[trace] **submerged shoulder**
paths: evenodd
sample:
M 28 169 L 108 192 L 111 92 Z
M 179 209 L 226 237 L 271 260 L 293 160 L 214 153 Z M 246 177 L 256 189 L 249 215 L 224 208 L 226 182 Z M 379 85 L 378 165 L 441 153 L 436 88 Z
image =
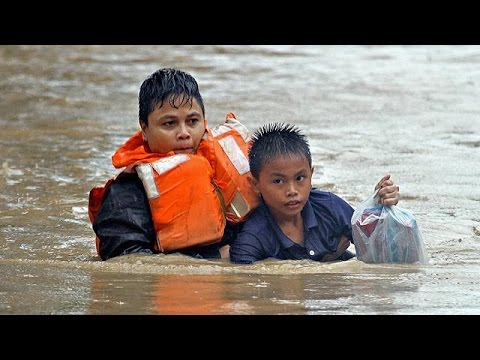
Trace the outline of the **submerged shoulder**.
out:
M 139 178 L 136 173 L 125 173 L 117 177 L 111 184 L 107 190 L 105 196 L 111 198 L 115 198 L 123 202 L 128 203 L 132 201 L 144 201 L 145 196 L 146 197 L 142 182 Z

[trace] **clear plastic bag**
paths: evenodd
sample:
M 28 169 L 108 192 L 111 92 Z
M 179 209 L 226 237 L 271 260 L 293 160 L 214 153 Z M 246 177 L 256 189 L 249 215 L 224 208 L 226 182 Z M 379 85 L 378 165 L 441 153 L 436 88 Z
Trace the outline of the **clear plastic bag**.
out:
M 428 263 L 428 257 L 420 231 L 415 218 L 410 212 L 397 206 L 385 206 L 378 203 L 378 191 L 371 196 L 357 207 L 351 219 L 353 239 L 358 260 L 368 263 Z

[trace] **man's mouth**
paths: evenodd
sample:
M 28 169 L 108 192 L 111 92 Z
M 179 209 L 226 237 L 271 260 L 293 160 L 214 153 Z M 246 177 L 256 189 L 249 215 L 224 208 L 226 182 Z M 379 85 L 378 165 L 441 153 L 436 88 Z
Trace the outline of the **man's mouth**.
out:
M 188 148 L 175 149 L 174 151 L 176 154 L 189 153 L 193 153 L 194 151 L 192 147 L 188 147 Z

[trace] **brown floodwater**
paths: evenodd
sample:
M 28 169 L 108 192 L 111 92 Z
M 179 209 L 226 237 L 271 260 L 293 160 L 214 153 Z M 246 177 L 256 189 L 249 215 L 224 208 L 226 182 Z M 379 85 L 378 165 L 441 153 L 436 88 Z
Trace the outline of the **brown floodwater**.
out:
M 480 314 L 480 46 L 317 46 L 291 45 L 125 46 L 0 46 L 0 314 Z M 339 263 L 320 263 L 309 261 L 265 261 L 243 267 L 224 261 L 199 260 L 180 255 L 124 256 L 101 262 L 95 253 L 95 239 L 87 214 L 88 191 L 118 172 L 111 164 L 111 155 L 138 127 L 138 89 L 145 77 L 161 67 L 179 67 L 197 78 L 206 105 L 206 116 L 211 126 L 221 122 L 230 110 L 252 130 L 269 121 L 284 121 L 299 125 L 309 137 L 315 169 L 314 185 L 337 194 L 355 206 L 370 195 L 377 181 L 388 172 L 400 187 L 401 206 L 416 215 L 430 260 L 427 265 L 368 264 L 355 260 Z

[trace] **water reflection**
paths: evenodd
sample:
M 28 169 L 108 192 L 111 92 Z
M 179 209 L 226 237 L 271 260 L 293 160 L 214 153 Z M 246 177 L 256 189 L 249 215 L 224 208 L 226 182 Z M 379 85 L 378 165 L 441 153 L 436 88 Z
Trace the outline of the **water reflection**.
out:
M 92 274 L 91 293 L 92 301 L 88 309 L 89 314 L 145 314 L 168 315 L 205 315 L 228 314 L 249 314 L 254 312 L 244 300 L 232 298 L 229 292 L 231 285 L 227 276 L 223 275 L 132 275 L 128 276 L 102 273 Z
M 98 314 L 139 314 L 180 315 L 229 315 L 248 314 L 259 315 L 282 314 L 370 314 L 395 313 L 404 307 L 404 298 L 408 298 L 418 290 L 418 286 L 423 282 L 424 274 L 417 267 L 385 268 L 380 274 L 372 265 L 360 273 L 329 273 L 281 275 L 249 274 L 239 273 L 234 276 L 230 274 L 211 274 L 207 275 L 189 274 L 158 275 L 154 274 L 126 274 L 92 273 L 91 292 L 92 301 L 87 313 Z
M 303 281 L 295 281 L 270 277 L 250 275 L 235 276 L 227 275 L 160 275 L 126 276 L 117 276 L 110 274 L 92 274 L 92 288 L 91 293 L 92 301 L 87 312 L 93 314 L 140 314 L 144 313 L 162 315 L 216 315 L 263 314 L 305 314 L 303 307 L 304 298 Z
M 232 299 L 230 290 L 231 286 L 228 280 L 228 276 L 222 275 L 205 276 L 203 275 L 174 275 L 172 276 L 161 276 L 157 277 L 154 287 L 154 313 L 163 315 L 168 314 L 194 315 L 197 314 L 205 315 L 224 314 L 247 314 L 252 312 L 253 310 L 245 301 Z

